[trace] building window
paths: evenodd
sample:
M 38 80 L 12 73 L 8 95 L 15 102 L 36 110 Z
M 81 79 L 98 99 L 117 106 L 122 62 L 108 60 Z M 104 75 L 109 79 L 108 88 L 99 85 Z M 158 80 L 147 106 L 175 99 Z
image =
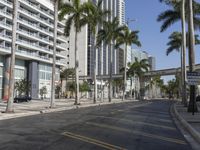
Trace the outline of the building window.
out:
M 40 70 L 39 75 L 39 79 L 45 80 L 45 72 L 41 72 Z
M 25 70 L 23 69 L 15 69 L 15 78 L 20 79 L 24 79 L 25 77 Z
M 46 73 L 46 80 L 51 80 L 51 73 Z

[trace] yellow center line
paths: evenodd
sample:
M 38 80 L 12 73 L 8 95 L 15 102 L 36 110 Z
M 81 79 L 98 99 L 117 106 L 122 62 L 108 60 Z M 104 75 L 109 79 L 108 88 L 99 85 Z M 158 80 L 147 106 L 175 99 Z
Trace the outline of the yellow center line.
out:
M 107 143 L 91 138 L 84 136 L 76 134 L 69 132 L 65 132 L 63 133 L 62 134 L 62 135 L 75 139 L 77 139 L 81 141 L 82 141 L 96 145 L 100 146 L 101 147 L 105 148 L 109 150 L 124 150 L 126 149 L 118 146 L 117 146 Z
M 166 141 L 179 144 L 184 144 L 185 146 L 186 142 L 184 141 L 179 139 L 171 138 L 166 137 L 153 134 L 146 133 L 139 131 L 133 131 L 131 130 L 118 127 L 110 126 L 111 125 L 99 124 L 90 122 L 86 122 L 86 124 L 92 125 L 98 127 L 110 129 L 115 130 L 126 132 L 140 135 L 151 138 L 153 138 Z

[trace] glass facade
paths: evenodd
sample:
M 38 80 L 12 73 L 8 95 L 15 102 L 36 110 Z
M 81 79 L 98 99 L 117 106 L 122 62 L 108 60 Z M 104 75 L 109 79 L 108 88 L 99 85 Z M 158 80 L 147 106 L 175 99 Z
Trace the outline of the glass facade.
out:
M 3 66 L 0 66 L 0 97 L 2 97 L 3 87 Z
M 47 92 L 46 97 L 49 98 L 50 98 L 51 85 L 52 71 L 52 65 L 41 63 L 39 65 L 39 71 L 38 69 L 39 77 L 39 91 L 42 87 L 46 86 L 47 90 Z M 56 71 L 55 80 L 57 84 L 60 79 L 60 69 L 58 68 L 56 68 Z M 39 94 L 38 96 L 40 96 Z

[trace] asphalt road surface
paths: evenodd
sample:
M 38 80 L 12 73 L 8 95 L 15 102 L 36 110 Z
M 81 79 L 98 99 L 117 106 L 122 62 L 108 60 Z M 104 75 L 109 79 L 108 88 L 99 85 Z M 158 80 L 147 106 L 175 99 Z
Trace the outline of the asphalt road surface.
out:
M 134 102 L 93 107 L 59 112 L 56 113 L 44 114 L 8 120 L 0 121 L 0 150 L 105 150 L 117 150 L 121 149 L 136 150 L 191 150 L 191 147 L 184 138 L 173 122 L 170 115 L 169 110 L 171 102 L 162 100 L 162 101 L 155 100 L 157 101 L 144 102 Z M 134 107 L 139 104 L 140 104 L 140 107 Z

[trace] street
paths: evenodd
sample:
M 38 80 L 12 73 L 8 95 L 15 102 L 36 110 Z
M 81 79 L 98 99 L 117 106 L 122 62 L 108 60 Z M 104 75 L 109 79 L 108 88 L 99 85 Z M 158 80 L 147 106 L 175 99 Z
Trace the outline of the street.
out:
M 0 150 L 100 150 L 104 149 L 113 150 L 123 149 L 136 150 L 191 150 L 190 146 L 176 127 L 171 118 L 169 110 L 171 102 L 163 100 L 155 100 L 153 101 L 133 102 L 100 106 L 70 110 L 66 111 L 32 116 L 8 120 L 0 121 Z M 141 107 L 134 107 L 138 105 Z

